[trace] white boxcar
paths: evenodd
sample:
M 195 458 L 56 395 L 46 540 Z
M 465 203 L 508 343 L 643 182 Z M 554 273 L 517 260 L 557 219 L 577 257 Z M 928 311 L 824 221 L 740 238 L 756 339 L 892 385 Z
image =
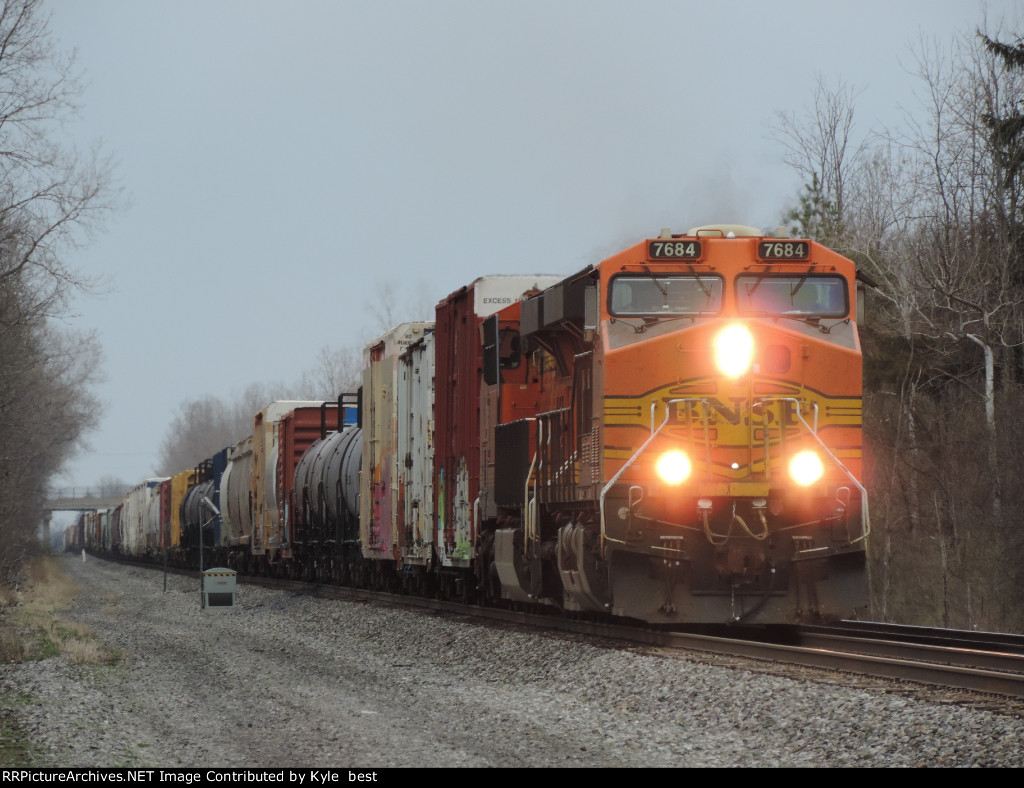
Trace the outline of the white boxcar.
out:
M 170 477 L 148 479 L 133 487 L 126 496 L 121 519 L 121 526 L 124 537 L 124 550 L 130 556 L 137 558 L 145 558 L 154 546 L 158 545 L 159 527 L 159 486 Z
M 433 489 L 434 429 L 433 411 L 434 401 L 434 333 L 429 329 L 422 339 L 407 347 L 399 356 L 399 371 L 396 403 L 397 440 L 393 476 L 398 479 L 398 499 L 396 508 L 404 563 L 429 567 L 436 540 Z
M 414 322 L 401 324 L 377 339 L 364 350 L 363 365 L 363 442 L 360 489 L 360 538 L 364 557 L 381 561 L 395 569 L 405 548 L 405 530 L 399 522 L 401 484 L 400 469 L 404 468 L 405 455 L 399 451 L 399 423 L 404 428 L 409 428 L 398 397 L 401 364 L 399 359 L 406 349 L 421 341 L 425 335 L 433 330 L 433 322 Z

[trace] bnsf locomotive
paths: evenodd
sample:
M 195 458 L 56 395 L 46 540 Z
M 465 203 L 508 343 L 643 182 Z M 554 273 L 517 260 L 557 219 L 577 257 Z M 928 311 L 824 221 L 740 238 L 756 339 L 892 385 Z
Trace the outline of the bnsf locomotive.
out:
M 869 529 L 867 497 L 862 481 L 861 354 L 857 330 L 855 264 L 811 240 L 768 237 L 751 228 L 721 225 L 651 238 L 572 276 L 492 276 L 479 279 L 438 303 L 435 322 L 401 324 L 365 348 L 360 392 L 336 402 L 275 402 L 254 417 L 253 435 L 182 475 L 142 483 L 116 511 L 86 517 L 68 536 L 70 546 L 196 563 L 202 533 L 204 565 L 225 564 L 239 570 L 508 604 L 538 604 L 581 613 L 607 614 L 656 623 L 783 623 L 848 616 L 865 603 L 865 547 Z

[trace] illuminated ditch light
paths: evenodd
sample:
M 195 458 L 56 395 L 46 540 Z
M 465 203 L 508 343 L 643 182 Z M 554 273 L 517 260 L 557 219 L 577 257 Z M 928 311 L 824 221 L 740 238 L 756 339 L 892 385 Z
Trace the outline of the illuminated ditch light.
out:
M 656 471 L 659 477 L 667 483 L 672 485 L 681 484 L 691 475 L 692 465 L 686 454 L 681 451 L 673 450 L 662 454 L 656 462 Z
M 789 470 L 791 477 L 795 483 L 801 486 L 807 486 L 813 484 L 823 476 L 824 468 L 822 461 L 815 452 L 809 450 L 800 452 L 793 457 L 789 465 Z

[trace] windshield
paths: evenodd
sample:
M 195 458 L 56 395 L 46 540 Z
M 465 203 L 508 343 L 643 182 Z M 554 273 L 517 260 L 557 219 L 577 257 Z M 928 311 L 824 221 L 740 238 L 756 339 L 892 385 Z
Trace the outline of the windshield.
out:
M 651 274 L 644 276 L 620 276 L 612 279 L 609 306 L 611 314 L 619 316 L 638 315 L 682 315 L 715 312 L 720 311 L 722 298 L 722 281 L 719 277 L 703 275 L 659 275 Z
M 824 317 L 845 317 L 849 311 L 845 278 L 838 276 L 806 275 L 762 275 L 739 275 L 736 280 L 737 292 L 737 308 L 740 313 L 756 313 Z

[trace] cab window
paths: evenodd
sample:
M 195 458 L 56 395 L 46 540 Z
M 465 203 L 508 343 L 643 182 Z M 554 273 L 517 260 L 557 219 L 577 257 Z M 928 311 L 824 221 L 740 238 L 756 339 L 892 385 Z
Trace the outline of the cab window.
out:
M 618 276 L 612 279 L 609 298 L 609 310 L 612 315 L 620 316 L 641 315 L 689 315 L 707 313 L 717 313 L 722 308 L 722 281 L 720 277 L 704 275 L 650 275 Z
M 849 310 L 849 305 L 846 281 L 843 277 L 822 275 L 745 275 L 736 277 L 737 310 L 743 314 L 763 314 L 845 318 Z

